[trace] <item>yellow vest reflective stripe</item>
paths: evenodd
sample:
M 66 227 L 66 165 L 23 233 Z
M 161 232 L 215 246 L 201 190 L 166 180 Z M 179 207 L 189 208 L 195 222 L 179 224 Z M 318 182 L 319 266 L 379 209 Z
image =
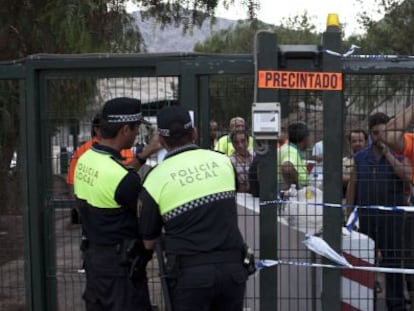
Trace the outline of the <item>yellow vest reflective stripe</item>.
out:
M 81 156 L 78 161 L 75 169 L 74 184 L 74 191 L 77 198 L 87 201 L 87 203 L 94 207 L 101 208 L 119 208 L 120 206 L 115 200 L 115 192 L 120 182 L 128 172 L 122 165 L 111 158 L 111 154 L 97 152 L 92 149 L 90 149 Z
M 158 205 L 162 216 L 176 209 L 186 205 L 190 207 L 191 202 L 203 203 L 197 199 L 205 198 L 212 200 L 234 196 L 235 186 L 235 174 L 230 159 L 226 156 L 216 152 L 202 149 L 197 149 L 183 152 L 167 158 L 150 172 L 144 183 L 144 187 Z

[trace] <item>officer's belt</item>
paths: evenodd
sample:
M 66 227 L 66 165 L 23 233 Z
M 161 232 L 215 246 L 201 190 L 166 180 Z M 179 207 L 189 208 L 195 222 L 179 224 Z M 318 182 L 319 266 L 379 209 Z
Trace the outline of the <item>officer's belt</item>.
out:
M 92 206 L 88 204 L 84 206 L 91 212 L 103 215 L 111 215 L 122 214 L 126 209 L 122 207 L 110 208 L 100 208 Z
M 178 255 L 177 258 L 178 263 L 181 268 L 191 267 L 194 266 L 208 264 L 228 262 L 242 262 L 242 252 L 239 250 L 229 250 L 227 251 L 218 251 L 206 253 L 202 253 L 194 255 Z M 167 259 L 169 256 L 167 254 Z

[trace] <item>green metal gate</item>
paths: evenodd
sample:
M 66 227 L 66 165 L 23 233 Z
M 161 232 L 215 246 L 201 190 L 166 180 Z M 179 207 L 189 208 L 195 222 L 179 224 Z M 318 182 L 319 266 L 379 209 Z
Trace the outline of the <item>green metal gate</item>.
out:
M 414 63 L 411 58 L 344 58 L 325 54 L 327 49 L 338 51 L 341 47 L 340 34 L 335 31 L 326 31 L 322 46 L 300 47 L 279 45 L 277 37 L 267 34 L 254 55 L 150 54 L 106 55 L 33 55 L 23 60 L 0 64 L 1 103 L 14 100 L 20 121 L 15 129 L 18 133 L 17 166 L 9 165 L 0 174 L 8 178 L 9 192 L 15 192 L 16 208 L 11 211 L 0 210 L 0 238 L 2 249 L 0 256 L 0 310 L 83 310 L 82 293 L 84 283 L 79 250 L 80 226 L 70 220 L 74 202 L 70 189 L 65 183 L 68 161 L 74 148 L 89 137 L 90 120 L 106 99 L 116 96 L 133 96 L 142 99 L 144 113 L 150 120 L 162 106 L 177 102 L 194 111 L 196 124 L 200 130 L 200 145 L 209 148 L 209 119 L 216 119 L 225 133 L 229 119 L 236 114 L 245 117 L 249 124 L 252 101 L 280 101 L 284 110 L 284 126 L 298 120 L 308 121 L 315 141 L 324 137 L 326 157 L 324 171 L 325 202 L 340 203 L 343 195 L 337 185 L 341 177 L 342 157 L 346 149 L 345 131 L 362 124 L 376 101 L 385 99 L 397 110 L 397 102 L 411 99 L 412 79 L 414 72 Z M 298 305 L 307 310 L 341 310 L 343 295 L 340 270 L 324 270 L 320 274 L 293 267 L 286 269 L 278 267 L 264 270 L 249 280 L 246 293 L 245 310 L 298 310 Z M 287 235 L 278 224 L 277 186 L 276 149 L 262 149 L 261 200 L 273 203 L 261 204 L 257 200 L 239 194 L 239 224 L 247 241 L 254 249 L 257 258 L 308 261 L 318 260 L 295 246 L 301 243 L 300 238 Z M 344 92 L 300 92 L 293 90 L 255 91 L 255 68 L 280 70 L 314 70 L 335 71 L 344 73 Z M 336 249 L 341 249 L 341 226 L 343 220 L 341 210 L 327 210 L 324 214 L 323 231 L 325 239 Z M 156 264 L 149 263 L 150 288 L 152 301 L 161 311 L 163 307 Z M 305 293 L 291 286 L 301 282 L 312 285 Z M 360 106 L 365 99 L 372 100 L 372 105 Z M 276 141 L 269 141 L 267 146 L 272 146 Z
M 18 152 L 19 160 L 19 171 L 22 175 L 22 182 L 20 202 L 23 212 L 23 217 L 18 213 L 20 228 L 15 226 L 21 236 L 6 232 L 11 245 L 3 244 L 10 253 L 16 246 L 11 244 L 20 241 L 18 249 L 26 253 L 25 260 L 20 259 L 12 268 L 2 265 L 0 269 L 2 273 L 0 304 L 0 309 L 25 308 L 31 310 L 82 310 L 84 306 L 81 298 L 84 284 L 84 276 L 81 272 L 81 263 L 79 247 L 80 237 L 80 225 L 71 221 L 74 201 L 71 190 L 66 184 L 65 179 L 71 152 L 84 140 L 89 139 L 91 119 L 107 99 L 117 96 L 129 96 L 140 98 L 143 103 L 143 114 L 154 122 L 156 113 L 161 107 L 178 102 L 194 111 L 195 119 L 201 130 L 200 144 L 209 147 L 209 122 L 210 79 L 230 85 L 242 75 L 251 75 L 253 67 L 251 57 L 247 55 L 227 56 L 173 55 L 79 55 L 75 56 L 35 55 L 22 61 L 8 63 L 1 66 L 1 79 L 21 79 L 25 84 L 25 88 L 21 87 L 20 124 L 21 143 Z M 156 265 L 151 262 L 149 266 L 150 290 L 153 303 L 161 309 L 162 305 L 160 288 Z M 4 253 L 4 261 L 11 261 L 11 257 Z M 10 217 L 2 216 L 2 222 L 10 221 Z M 18 281 L 18 289 L 8 284 Z M 143 141 L 149 137 L 141 136 L 139 140 Z M 23 227 L 26 231 L 23 245 Z M 247 104 L 251 101 L 247 98 L 243 98 Z M 218 94 L 211 99 L 222 97 Z

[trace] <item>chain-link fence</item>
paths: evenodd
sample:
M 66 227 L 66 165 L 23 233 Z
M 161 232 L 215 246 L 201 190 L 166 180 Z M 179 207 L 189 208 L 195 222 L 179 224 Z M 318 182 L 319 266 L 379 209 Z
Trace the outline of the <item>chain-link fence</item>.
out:
M 21 167 L 18 160 L 19 152 L 19 111 L 20 105 L 24 104 L 21 98 L 21 91 L 24 86 L 20 80 L 0 80 L 0 177 L 0 200 L 2 203 L 0 209 L 0 242 L 1 246 L 0 255 L 0 310 L 24 310 L 25 302 L 24 253 L 24 219 L 21 194 L 22 180 Z

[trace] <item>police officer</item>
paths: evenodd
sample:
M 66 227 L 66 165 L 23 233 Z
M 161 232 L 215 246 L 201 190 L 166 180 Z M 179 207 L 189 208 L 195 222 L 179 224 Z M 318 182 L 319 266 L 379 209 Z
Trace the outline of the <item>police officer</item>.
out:
M 138 194 L 141 188 L 140 179 L 134 170 L 129 169 L 123 165 L 120 150 L 132 147 L 138 132 L 139 125 L 142 121 L 140 109 L 140 101 L 132 98 L 116 98 L 108 101 L 104 104 L 100 125 L 101 139 L 80 157 L 75 169 L 74 184 L 74 190 L 81 217 L 83 234 L 86 238 L 82 244 L 83 256 L 86 273 L 86 287 L 83 297 L 88 311 L 104 311 L 151 310 L 145 267 L 152 254 L 144 249 L 142 241 L 139 237 L 139 230 L 136 214 L 136 210 Z M 148 156 L 157 148 L 155 139 L 137 157 L 139 164 L 143 164 Z
M 235 192 L 236 176 L 230 160 L 227 156 L 214 151 L 201 149 L 193 143 L 197 137 L 189 112 L 181 106 L 163 108 L 157 116 L 157 120 L 160 142 L 168 151 L 164 161 L 154 168 L 146 177 L 138 204 L 138 215 L 145 247 L 152 250 L 164 227 L 165 235 L 164 244 L 167 257 L 167 270 L 170 294 L 174 311 L 220 310 L 233 311 L 243 310 L 243 298 L 248 272 L 242 263 L 244 242 L 238 228 Z

